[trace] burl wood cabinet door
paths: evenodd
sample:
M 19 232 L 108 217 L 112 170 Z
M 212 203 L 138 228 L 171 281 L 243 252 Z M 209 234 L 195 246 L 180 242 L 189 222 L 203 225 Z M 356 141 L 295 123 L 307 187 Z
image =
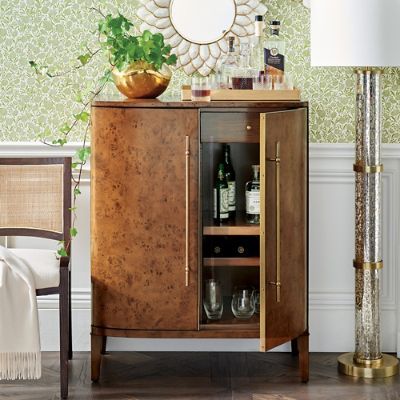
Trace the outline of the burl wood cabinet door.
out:
M 91 167 L 92 173 L 91 202 L 91 250 L 93 305 L 92 324 L 101 327 L 142 330 L 198 330 L 198 292 L 197 269 L 198 247 L 198 206 L 197 202 L 198 182 L 198 115 L 196 110 L 93 107 L 93 122 Z
M 261 293 L 260 338 L 261 352 L 301 335 L 307 330 L 307 293 L 308 289 L 307 266 L 307 162 L 307 110 L 302 108 L 300 109 L 262 114 L 260 123 L 261 221 L 260 228 L 261 240 L 260 281 Z

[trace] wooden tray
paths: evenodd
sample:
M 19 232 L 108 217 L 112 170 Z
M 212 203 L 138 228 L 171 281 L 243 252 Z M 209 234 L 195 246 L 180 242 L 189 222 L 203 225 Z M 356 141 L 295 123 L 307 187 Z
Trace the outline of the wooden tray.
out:
M 211 91 L 211 100 L 214 101 L 286 101 L 300 101 L 300 89 L 286 90 L 242 90 L 220 89 Z M 191 101 L 191 91 L 190 86 L 182 86 L 181 95 L 181 101 Z

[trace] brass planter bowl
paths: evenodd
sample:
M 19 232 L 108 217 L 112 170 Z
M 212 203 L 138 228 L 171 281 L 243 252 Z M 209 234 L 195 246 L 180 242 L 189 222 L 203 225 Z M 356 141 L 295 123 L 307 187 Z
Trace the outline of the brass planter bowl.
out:
M 131 99 L 144 98 L 155 98 L 163 93 L 167 88 L 171 78 L 171 71 L 165 65 L 157 72 L 152 65 L 145 62 L 137 62 L 132 64 L 125 71 L 119 71 L 115 68 L 113 69 L 112 74 L 114 82 L 119 91 L 127 97 Z

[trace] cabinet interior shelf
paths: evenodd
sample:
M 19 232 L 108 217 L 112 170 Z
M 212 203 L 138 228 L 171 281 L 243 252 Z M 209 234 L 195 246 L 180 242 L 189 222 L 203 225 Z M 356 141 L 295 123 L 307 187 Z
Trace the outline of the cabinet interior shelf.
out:
M 259 320 L 259 314 L 255 314 L 249 319 L 243 319 L 243 320 L 235 318 L 231 313 L 224 313 L 220 320 L 207 320 L 200 324 L 200 330 L 230 330 L 228 331 L 236 330 L 247 330 L 245 331 L 254 330 L 259 331 L 260 327 Z
M 242 212 L 237 214 L 234 220 L 230 220 L 219 225 L 215 223 L 211 215 L 204 219 L 203 224 L 203 235 L 248 235 L 255 236 L 260 235 L 260 226 L 258 225 L 250 224 L 246 222 L 245 214 Z
M 215 267 L 234 266 L 241 267 L 241 266 L 245 267 L 250 267 L 252 266 L 259 267 L 260 263 L 260 257 L 247 257 L 239 258 L 241 257 L 223 258 L 219 258 L 215 257 L 213 258 L 203 258 L 203 266 L 208 267 Z

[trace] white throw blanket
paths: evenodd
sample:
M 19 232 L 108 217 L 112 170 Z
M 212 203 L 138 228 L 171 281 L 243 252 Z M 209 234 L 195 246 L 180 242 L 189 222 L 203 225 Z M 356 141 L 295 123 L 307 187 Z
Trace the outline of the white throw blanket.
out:
M 34 279 L 31 270 L 25 261 L 15 255 L 9 250 L 0 245 L 0 379 L 39 379 L 41 375 L 41 359 L 38 314 Z

